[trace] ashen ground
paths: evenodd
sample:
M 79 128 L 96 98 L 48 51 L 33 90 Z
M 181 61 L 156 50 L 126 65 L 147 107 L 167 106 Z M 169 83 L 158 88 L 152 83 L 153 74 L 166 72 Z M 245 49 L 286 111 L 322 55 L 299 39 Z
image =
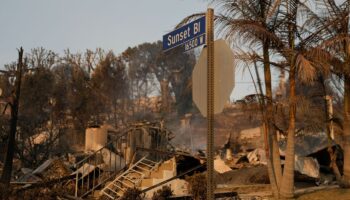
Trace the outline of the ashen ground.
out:
M 350 189 L 337 188 L 335 189 L 328 189 L 314 192 L 306 194 L 304 194 L 296 198 L 298 200 L 350 200 Z

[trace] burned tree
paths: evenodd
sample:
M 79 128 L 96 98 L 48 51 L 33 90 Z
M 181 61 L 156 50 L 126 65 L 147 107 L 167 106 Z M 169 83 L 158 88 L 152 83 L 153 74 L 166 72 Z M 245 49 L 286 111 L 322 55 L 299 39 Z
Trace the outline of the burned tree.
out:
M 12 94 L 10 103 L 11 109 L 11 113 L 10 128 L 8 141 L 7 146 L 5 162 L 4 168 L 1 176 L 1 180 L 0 181 L 6 185 L 9 185 L 11 178 L 12 169 L 14 152 L 15 152 L 15 148 L 16 140 L 15 142 L 17 128 L 18 112 L 20 95 L 21 83 L 23 69 L 25 64 L 24 65 L 23 58 L 23 49 L 22 46 L 18 52 L 18 60 L 16 72 L 15 89 Z

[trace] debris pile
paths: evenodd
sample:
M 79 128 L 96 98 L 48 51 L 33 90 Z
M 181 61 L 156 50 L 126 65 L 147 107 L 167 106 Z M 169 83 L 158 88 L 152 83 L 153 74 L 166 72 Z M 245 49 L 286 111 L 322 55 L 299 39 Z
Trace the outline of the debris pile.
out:
M 28 168 L 20 168 L 21 163 L 15 163 L 15 168 L 19 168 L 12 182 L 19 194 L 32 198 L 33 191 L 42 193 L 47 198 L 53 195 L 68 199 L 74 196 L 83 198 L 88 197 L 95 198 L 105 194 L 106 199 L 113 199 L 112 194 L 120 197 L 129 188 L 139 188 L 148 198 L 152 197 L 153 193 L 167 185 L 173 192 L 174 197 L 190 195 L 191 187 L 188 181 L 193 177 L 201 176 L 205 177 L 206 167 L 206 150 L 198 150 L 195 154 L 193 150 L 180 149 L 168 143 L 173 136 L 161 123 L 154 123 L 142 122 L 133 124 L 122 133 L 113 130 L 113 134 L 109 133 L 107 129 L 101 130 L 97 127 L 91 128 L 86 132 L 88 139 L 84 151 L 66 154 L 62 156 L 51 158 L 45 161 L 39 166 L 33 170 Z M 260 128 L 241 131 L 240 138 L 242 144 L 240 148 L 232 147 L 231 133 L 222 148 L 217 152 L 214 162 L 214 177 L 218 188 L 222 189 L 235 187 L 262 184 L 268 184 L 267 162 L 266 153 L 262 146 L 261 141 L 262 134 L 258 133 Z M 327 150 L 330 146 L 335 150 L 339 147 L 333 142 L 331 143 L 321 134 L 316 136 L 305 136 L 296 138 L 296 146 L 295 169 L 299 174 L 313 181 L 317 184 L 327 184 L 332 182 L 335 177 L 331 175 L 329 167 L 331 160 Z M 282 138 L 280 142 L 281 164 L 284 165 L 284 155 L 285 143 Z M 95 143 L 91 138 L 96 136 L 102 132 L 102 139 Z M 60 190 L 65 190 L 61 195 L 56 193 Z M 118 187 L 110 186 L 115 182 Z M 338 154 L 338 158 L 342 158 L 342 154 Z M 340 162 L 339 168 L 343 170 Z

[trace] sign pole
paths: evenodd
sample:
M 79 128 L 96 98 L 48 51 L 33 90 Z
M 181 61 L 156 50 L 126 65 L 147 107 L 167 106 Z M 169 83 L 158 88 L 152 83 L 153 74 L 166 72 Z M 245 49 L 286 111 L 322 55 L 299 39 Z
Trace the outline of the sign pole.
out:
M 214 10 L 208 7 L 206 15 L 206 34 L 207 40 L 206 38 L 207 44 L 207 200 L 214 200 L 214 188 L 215 190 L 213 177 L 214 163 L 214 148 L 213 150 L 214 142 L 214 29 Z

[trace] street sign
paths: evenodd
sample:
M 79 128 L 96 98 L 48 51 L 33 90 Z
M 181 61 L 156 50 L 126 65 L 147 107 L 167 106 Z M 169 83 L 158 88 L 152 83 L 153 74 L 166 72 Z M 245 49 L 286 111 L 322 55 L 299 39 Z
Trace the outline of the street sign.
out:
M 223 39 L 221 39 L 214 42 L 214 103 L 214 114 L 221 113 L 234 87 L 234 67 L 233 60 L 234 62 L 233 52 Z M 203 116 L 206 117 L 207 115 L 207 49 L 204 47 L 194 68 L 192 75 L 193 89 L 192 87 L 193 100 Z
M 205 44 L 206 21 L 206 20 L 205 16 L 202 17 L 175 30 L 163 36 L 163 51 L 166 51 L 176 47 L 180 45 L 184 44 L 185 50 L 186 51 L 190 50 L 203 44 Z

